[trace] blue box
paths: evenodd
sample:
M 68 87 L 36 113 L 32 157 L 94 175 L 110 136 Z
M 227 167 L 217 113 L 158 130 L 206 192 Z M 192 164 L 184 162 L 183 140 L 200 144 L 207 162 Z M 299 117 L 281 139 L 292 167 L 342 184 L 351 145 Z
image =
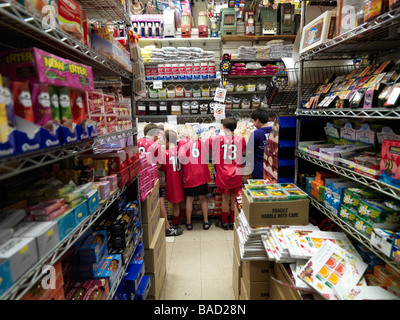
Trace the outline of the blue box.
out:
M 87 200 L 88 214 L 92 214 L 97 208 L 99 205 L 99 192 L 97 189 L 93 189 L 92 191 L 84 195 Z
M 151 284 L 150 277 L 151 276 L 143 276 L 138 288 L 135 296 L 135 300 L 146 300 Z
M 0 296 L 4 294 L 13 284 L 11 271 L 10 266 L 10 262 L 11 261 L 7 260 L 1 263 L 0 264 L 0 279 L 2 280 L 0 283 Z
M 107 232 L 104 230 L 99 230 L 92 232 L 79 249 L 79 260 L 81 264 L 92 264 L 98 262 L 101 257 L 104 247 L 107 247 Z
M 137 246 L 132 258 L 132 262 L 134 260 L 143 260 L 145 251 L 144 250 L 144 245 L 141 241 Z
M 55 219 L 53 220 L 58 222 L 58 224 L 60 240 L 61 241 L 74 229 L 76 225 L 75 222 L 75 208 L 68 211 Z
M 100 259 L 96 263 L 90 264 L 83 264 L 79 262 L 79 257 L 76 258 L 76 261 L 74 265 L 75 273 L 75 280 L 78 281 L 93 279 L 98 271 L 104 263 L 105 259 L 108 255 L 108 248 L 109 247 L 105 246 L 102 251 Z
M 306 177 L 306 192 L 308 192 L 311 196 L 312 190 L 312 182 L 315 181 L 315 177 Z
M 76 225 L 80 224 L 83 220 L 85 220 L 88 215 L 89 215 L 88 208 L 87 200 L 84 200 L 82 203 L 74 208 L 75 210 L 75 223 Z
M 123 263 L 121 254 L 117 254 L 113 255 L 107 255 L 104 260 L 100 267 L 96 271 L 94 275 L 94 279 L 96 279 L 103 278 L 108 279 L 110 286 L 110 291 L 114 285 L 116 280 L 122 271 L 122 265 Z
M 130 262 L 127 268 L 125 276 L 123 279 L 124 287 L 124 293 L 131 293 L 136 294 L 139 285 L 141 280 L 144 275 L 145 271 L 145 267 L 144 262 L 143 260 L 135 260 Z
M 331 188 L 333 197 L 338 200 L 341 200 L 343 196 L 344 191 L 348 188 L 356 187 L 360 185 L 356 182 L 333 182 L 335 183 L 331 183 Z
M 21 154 L 23 153 L 36 151 L 41 149 L 41 137 L 40 130 L 37 131 L 32 139 L 30 139 L 26 133 L 22 131 L 18 130 L 14 130 L 14 137 L 16 144 L 16 154 Z
M 41 149 L 49 148 L 53 147 L 60 146 L 62 142 L 61 129 L 60 125 L 58 126 L 53 135 L 48 129 L 40 128 L 41 143 Z

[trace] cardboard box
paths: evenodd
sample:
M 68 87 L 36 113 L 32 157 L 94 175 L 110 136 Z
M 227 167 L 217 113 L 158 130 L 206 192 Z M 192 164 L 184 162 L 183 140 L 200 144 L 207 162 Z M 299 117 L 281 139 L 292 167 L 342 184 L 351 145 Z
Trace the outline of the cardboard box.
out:
M 156 267 L 159 263 L 160 259 L 164 259 L 166 264 L 166 251 L 165 228 L 165 219 L 161 218 L 158 222 L 155 233 L 153 239 L 148 248 L 145 247 L 144 262 L 145 260 L 145 272 L 150 273 L 156 271 Z
M 273 267 L 273 263 L 269 261 L 242 261 L 242 276 L 246 281 L 255 282 L 261 282 L 270 281 L 270 279 L 271 271 Z
M 132 261 L 130 262 L 123 279 L 123 293 L 130 294 L 136 294 L 138 288 L 143 276 L 144 276 L 145 270 L 145 262 L 142 260 L 138 260 L 136 261 Z
M 81 264 L 92 264 L 97 263 L 100 259 L 102 255 L 104 247 L 107 246 L 107 232 L 103 230 L 99 230 L 93 232 L 87 237 L 85 241 L 79 249 L 79 260 Z
M 250 227 L 254 228 L 259 227 L 263 227 L 271 225 L 306 225 L 309 221 L 309 199 L 305 199 L 285 201 L 257 202 L 253 202 L 250 196 L 243 190 L 242 197 L 242 208 L 249 223 Z
M 148 221 L 148 223 L 142 223 L 143 235 L 143 241 L 145 249 L 150 247 L 152 241 L 156 234 L 157 227 L 160 220 L 160 210 L 161 202 L 159 198 L 158 198 L 156 207 L 155 207 L 154 211 L 150 217 Z
M 141 204 L 141 213 L 142 223 L 147 224 L 145 223 L 149 223 L 149 219 L 151 218 L 151 214 L 153 213 L 155 208 L 158 204 L 159 196 L 159 181 L 158 179 L 155 183 L 153 188 L 147 198 Z
M 150 300 L 160 300 L 160 297 L 161 293 L 166 277 L 166 263 L 163 259 L 162 261 L 164 262 L 161 262 L 154 273 L 145 273 L 150 277 L 151 285 L 150 290 L 149 290 L 147 299 Z
M 275 281 L 272 280 L 270 283 L 270 296 L 269 300 L 287 300 L 283 291 L 282 286 Z M 276 277 L 276 275 L 273 276 Z
M 283 295 L 284 298 L 279 300 L 303 300 L 297 290 L 289 288 L 290 287 L 280 285 L 273 280 L 270 281 L 273 282 L 280 288 L 276 290 L 279 294 L 280 295 L 284 294 Z M 278 263 L 274 263 L 274 271 L 276 279 L 281 281 L 290 285 L 294 285 L 294 284 L 289 275 L 282 264 Z
M 38 261 L 39 257 L 38 258 L 37 246 L 35 238 L 21 238 L 12 238 L 0 246 L 0 263 L 1 269 L 0 278 L 6 278 L 11 273 L 13 283 L 24 274 L 32 265 Z M 9 262 L 7 271 L 7 265 L 5 262 Z
M 248 298 L 247 300 L 269 300 L 270 290 L 270 285 L 269 281 L 258 282 L 260 281 L 254 282 L 248 281 L 246 280 L 242 277 L 241 279 L 243 283 L 244 289 Z
M 245 286 L 243 279 L 242 277 L 240 280 L 240 293 L 239 300 L 249 300 L 248 294 L 247 294 Z
M 43 258 L 46 254 L 52 250 L 60 241 L 59 237 L 58 226 L 57 222 L 53 221 L 47 222 L 29 222 L 21 223 L 19 229 L 14 232 L 13 237 L 32 237 L 36 239 L 37 246 L 39 259 Z
M 242 268 L 240 257 L 240 253 L 236 252 L 234 248 L 233 257 L 233 266 L 232 285 L 233 289 L 235 298 L 237 300 L 239 300 L 240 293 L 241 271 L 241 266 Z

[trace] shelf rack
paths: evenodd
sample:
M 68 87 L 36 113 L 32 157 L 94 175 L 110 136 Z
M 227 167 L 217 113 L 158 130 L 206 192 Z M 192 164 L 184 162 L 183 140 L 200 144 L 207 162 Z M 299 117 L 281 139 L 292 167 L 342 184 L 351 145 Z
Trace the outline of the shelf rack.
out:
M 225 35 L 221 37 L 221 42 L 224 43 L 228 41 L 250 41 L 257 42 L 262 41 L 281 40 L 285 40 L 294 41 L 296 37 L 296 35 L 256 35 L 252 36 L 248 35 Z
M 304 153 L 298 149 L 301 130 L 300 131 L 302 117 L 331 117 L 388 120 L 400 120 L 400 108 L 393 108 L 351 109 L 347 108 L 341 109 L 308 109 L 302 108 L 303 101 L 310 98 L 305 96 L 304 89 L 307 82 L 307 73 L 303 63 L 307 61 L 318 60 L 351 59 L 365 57 L 374 58 L 379 54 L 386 54 L 394 52 L 400 48 L 400 39 L 391 37 L 391 31 L 400 28 L 400 8 L 396 8 L 376 18 L 334 38 L 301 54 L 298 67 L 298 97 L 296 114 L 297 118 L 297 133 L 295 157 L 295 183 L 297 183 L 300 159 L 316 165 L 350 179 L 400 201 L 400 189 L 337 164 L 332 164 L 308 154 Z M 395 270 L 400 273 L 400 265 L 371 244 L 369 239 L 361 234 L 352 226 L 341 219 L 309 194 L 311 204 L 352 237 L 362 244 L 388 264 Z M 300 29 L 304 29 L 305 21 L 306 0 L 302 0 Z M 336 76 L 345 73 L 335 71 Z M 323 67 L 330 73 L 329 67 Z
M 155 81 L 161 81 L 164 83 L 191 83 L 196 82 L 194 83 L 205 82 L 218 82 L 221 80 L 219 79 L 193 79 L 175 80 L 167 80 L 163 79 L 165 80 L 146 80 L 146 83 L 152 83 Z
M 30 268 L 29 271 L 16 281 L 11 288 L 6 291 L 0 298 L 0 300 L 19 300 L 45 275 L 41 272 L 44 265 L 52 265 L 58 261 L 72 246 L 74 242 L 78 240 L 89 228 L 121 195 L 127 188 L 127 186 L 123 186 L 122 188 L 114 190 L 108 198 L 101 201 L 99 207 L 83 221 L 61 241 L 47 254 Z M 137 175 L 129 182 L 131 183 L 140 177 Z
M 102 145 L 120 140 L 120 139 L 135 135 L 137 132 L 137 128 L 127 130 L 113 133 L 82 141 L 61 146 L 44 149 L 33 152 L 23 153 L 25 154 L 0 159 L 0 181 L 4 180 L 22 173 L 42 167 L 83 153 L 91 150 Z
M 321 203 L 311 196 L 309 195 L 310 203 L 321 212 L 339 226 L 348 234 L 366 247 L 372 252 L 380 258 L 386 263 L 390 265 L 396 271 L 400 274 L 400 265 L 394 260 L 387 256 L 381 251 L 372 245 L 369 239 L 357 231 L 355 228 L 338 217 L 328 209 Z
M 92 20 L 115 21 L 122 21 L 129 22 L 130 20 L 128 13 L 124 8 L 123 4 L 118 0 L 79 0 L 79 5 L 80 3 L 82 9 L 87 11 L 88 18 Z
M 139 100 L 138 98 L 138 102 L 155 102 L 160 101 L 164 102 L 175 101 L 207 101 L 214 100 L 214 97 L 206 97 L 186 98 L 182 97 L 184 98 L 142 98 Z
M 300 109 L 295 113 L 299 116 L 315 116 L 337 117 L 360 118 L 376 119 L 389 120 L 395 120 L 400 118 L 400 108 L 383 108 L 361 109 L 354 109 L 345 108 L 341 109 Z
M 362 184 L 382 193 L 394 198 L 395 199 L 400 200 L 400 189 L 373 178 L 367 176 L 353 171 L 351 169 L 345 168 L 339 165 L 332 164 L 309 155 L 306 155 L 300 152 L 296 151 L 296 156 L 300 158 L 324 168 Z
M 397 29 L 400 25 L 400 8 L 396 8 L 377 17 L 372 21 L 364 23 L 359 26 L 305 52 L 300 55 L 300 59 L 303 60 L 312 58 L 315 59 L 324 59 L 328 57 L 331 58 L 335 56 L 343 58 L 353 58 L 364 54 L 368 54 L 392 50 L 400 48 L 400 42 L 396 39 L 390 37 L 390 29 Z
M 108 59 L 101 54 L 85 45 L 83 43 L 64 32 L 59 28 L 42 29 L 42 17 L 29 11 L 15 0 L 0 0 L 0 25 L 3 30 L 0 46 L 4 46 L 7 49 L 11 49 L 23 47 L 39 47 L 44 50 L 55 54 L 92 67 L 94 75 L 111 76 L 120 76 L 125 83 L 133 80 L 133 76 L 132 72 L 127 70 L 121 65 L 115 61 Z

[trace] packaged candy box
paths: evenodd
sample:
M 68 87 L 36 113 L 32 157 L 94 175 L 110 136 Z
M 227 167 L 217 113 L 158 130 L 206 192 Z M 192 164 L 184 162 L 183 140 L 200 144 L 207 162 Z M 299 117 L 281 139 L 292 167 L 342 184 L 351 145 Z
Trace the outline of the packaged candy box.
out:
M 285 189 L 285 192 L 288 193 L 288 198 L 289 200 L 302 199 L 307 198 L 308 196 L 305 192 L 298 188 L 294 189 Z
M 254 202 L 255 201 L 269 201 L 270 199 L 270 197 L 269 193 L 265 190 L 251 190 L 250 194 Z
M 272 201 L 277 201 L 289 199 L 289 195 L 288 195 L 287 191 L 283 190 L 271 190 L 267 192 L 269 194 Z
M 265 185 L 266 185 L 265 181 L 261 179 L 252 179 L 248 180 L 249 189 L 254 190 L 261 190 L 265 189 Z

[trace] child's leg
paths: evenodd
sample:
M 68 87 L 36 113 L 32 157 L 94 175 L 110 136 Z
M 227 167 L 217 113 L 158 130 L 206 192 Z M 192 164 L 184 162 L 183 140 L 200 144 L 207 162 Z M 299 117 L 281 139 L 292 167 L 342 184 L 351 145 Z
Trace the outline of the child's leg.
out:
M 229 204 L 230 198 L 230 194 L 226 194 L 224 192 L 222 195 L 222 203 L 221 207 L 222 217 L 222 224 L 224 224 L 228 222 L 230 206 Z
M 186 204 L 184 199 L 183 202 L 182 200 L 179 204 L 180 208 L 180 218 L 182 219 L 186 219 Z
M 180 204 L 178 203 L 172 203 L 173 209 L 173 216 L 171 224 L 174 226 L 178 226 L 179 224 L 180 207 Z
M 199 195 L 199 198 L 201 205 L 203 216 L 204 222 L 207 223 L 208 223 L 208 204 L 207 199 L 205 195 Z
M 193 206 L 194 198 L 193 196 L 187 196 L 186 201 L 186 224 L 191 224 L 191 218 Z
M 234 213 L 235 211 L 236 202 L 237 194 L 232 194 L 231 192 L 230 197 L 230 212 L 229 221 L 230 223 L 234 223 L 235 219 Z

